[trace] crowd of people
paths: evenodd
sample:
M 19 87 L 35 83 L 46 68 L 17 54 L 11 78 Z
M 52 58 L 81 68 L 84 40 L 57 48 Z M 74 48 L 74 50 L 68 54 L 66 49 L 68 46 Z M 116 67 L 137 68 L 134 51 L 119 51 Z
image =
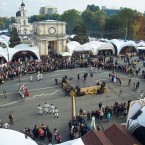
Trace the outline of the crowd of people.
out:
M 111 118 L 111 116 L 117 117 L 121 116 L 125 118 L 126 118 L 129 108 L 129 107 L 131 100 L 128 100 L 128 103 L 122 102 L 116 102 L 111 106 L 103 106 L 102 102 L 101 101 L 98 105 L 98 108 L 95 110 L 90 111 L 90 110 L 86 112 L 81 107 L 79 113 L 73 120 L 70 120 L 68 124 L 70 132 L 70 139 L 74 139 L 78 138 L 82 136 L 92 129 L 94 129 L 98 131 L 100 131 L 102 127 L 102 131 L 104 129 L 101 123 L 104 120 L 106 120 L 106 122 L 109 122 Z M 97 120 L 99 124 L 100 125 L 96 127 L 96 120 Z
M 46 126 L 43 124 L 42 124 L 39 126 L 35 125 L 33 129 L 32 129 L 28 127 L 27 127 L 22 130 L 19 131 L 23 133 L 27 136 L 28 136 L 33 139 L 37 141 L 42 140 L 40 141 L 45 141 L 43 140 L 47 139 L 49 144 L 51 144 L 53 140 L 53 136 L 54 138 L 54 139 L 57 143 L 61 143 L 62 142 L 62 138 L 57 128 L 56 127 L 52 133 L 48 126 Z
M 107 61 L 106 58 L 102 56 L 98 57 L 98 59 L 94 61 L 82 61 L 84 60 L 77 61 L 74 57 L 70 60 L 66 58 L 63 58 L 57 55 L 54 55 L 50 57 L 45 57 L 40 60 L 42 61 L 35 61 L 19 62 L 11 63 L 6 66 L 2 67 L 0 73 L 0 79 L 5 80 L 10 79 L 14 79 L 14 77 L 18 77 L 19 81 L 21 81 L 21 77 L 24 75 L 31 74 L 30 77 L 30 81 L 33 81 L 33 77 L 32 75 L 33 73 L 37 73 L 37 79 L 38 81 L 42 80 L 43 76 L 43 73 L 45 73 L 63 69 L 73 69 L 77 67 L 83 68 L 84 67 L 92 66 L 96 68 L 99 68 L 107 70 L 111 70 L 112 72 L 117 71 L 133 75 L 137 75 L 141 73 L 141 69 L 136 67 L 137 60 L 133 61 L 128 57 L 127 56 L 121 59 L 124 59 L 124 64 L 118 63 L 118 60 L 114 60 L 111 56 Z M 124 101 L 123 103 L 117 102 L 114 103 L 113 106 L 105 106 L 100 102 L 98 106 L 97 110 L 90 111 L 90 110 L 86 112 L 81 108 L 79 114 L 73 120 L 68 123 L 70 134 L 70 139 L 75 139 L 82 136 L 92 129 L 93 128 L 99 131 L 100 131 L 100 126 L 95 127 L 94 123 L 96 119 L 100 122 L 103 120 L 106 120 L 106 122 L 110 122 L 111 116 L 115 116 L 117 117 L 121 116 L 126 117 L 128 112 L 130 100 L 129 100 L 127 105 Z M 62 139 L 60 134 L 56 128 L 54 130 L 53 135 L 49 128 L 49 127 L 42 124 L 42 125 L 38 127 L 35 125 L 34 129 L 26 128 L 20 132 L 22 132 L 33 139 L 37 139 L 44 140 L 46 137 L 48 140 L 48 142 L 52 143 L 52 138 L 53 136 L 57 143 L 61 143 Z M 38 115 L 43 115 L 44 113 L 49 114 L 54 114 L 54 118 L 59 118 L 59 111 L 57 107 L 56 107 L 52 104 L 50 105 L 45 102 L 45 104 L 41 106 L 40 104 L 38 105 L 37 110 Z M 9 115 L 9 119 L 11 124 L 13 125 L 14 123 L 14 119 L 13 115 Z M 5 121 L 0 127 L 7 128 L 9 128 L 9 124 Z M 139 81 L 135 84 L 135 88 L 138 89 L 140 84 L 139 85 Z M 145 72 L 143 69 L 142 73 L 142 77 L 145 78 Z M 129 79 L 128 83 L 129 87 L 131 83 L 131 79 Z M 141 96 L 143 96 L 143 91 L 142 89 L 140 97 Z M 6 97 L 6 90 L 4 90 L 4 93 Z M 55 80 L 56 84 L 58 84 L 57 80 Z M 84 82 L 86 79 L 86 77 L 84 77 Z M 80 77 L 81 76 L 78 76 L 78 81 Z M 65 91 L 65 92 L 67 96 L 67 91 Z

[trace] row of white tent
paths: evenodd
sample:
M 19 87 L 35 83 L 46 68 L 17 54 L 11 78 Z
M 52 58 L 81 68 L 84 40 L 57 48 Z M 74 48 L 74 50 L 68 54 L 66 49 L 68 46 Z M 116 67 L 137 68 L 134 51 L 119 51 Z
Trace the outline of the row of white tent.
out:
M 67 44 L 67 53 L 68 51 L 71 55 L 75 50 L 75 52 L 80 51 L 90 51 L 94 54 L 92 55 L 97 55 L 100 49 L 101 50 L 108 50 L 106 49 L 112 50 L 113 53 L 117 55 L 119 55 L 121 50 L 125 47 L 132 47 L 136 49 L 136 51 L 138 51 L 138 47 L 136 43 L 133 41 L 127 41 L 115 39 L 111 39 L 113 40 L 109 40 L 105 42 L 99 41 L 91 41 L 85 44 L 81 45 L 77 42 L 76 41 L 72 41 L 68 43 Z
M 30 47 L 29 45 L 25 44 L 20 44 L 18 45 L 13 48 L 8 47 L 4 48 L 0 47 L 0 56 L 5 58 L 6 61 L 9 62 L 7 61 L 12 61 L 13 58 L 16 53 L 21 52 L 30 52 L 34 54 L 37 58 L 38 59 L 40 59 L 39 50 L 37 46 Z

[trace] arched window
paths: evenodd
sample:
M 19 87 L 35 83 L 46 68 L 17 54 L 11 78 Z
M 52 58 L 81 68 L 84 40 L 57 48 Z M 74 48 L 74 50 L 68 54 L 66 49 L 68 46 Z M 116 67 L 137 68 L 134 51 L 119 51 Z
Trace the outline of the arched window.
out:
M 26 25 L 26 20 L 25 21 L 24 19 L 23 24 Z
M 23 11 L 23 15 L 25 18 L 25 13 Z

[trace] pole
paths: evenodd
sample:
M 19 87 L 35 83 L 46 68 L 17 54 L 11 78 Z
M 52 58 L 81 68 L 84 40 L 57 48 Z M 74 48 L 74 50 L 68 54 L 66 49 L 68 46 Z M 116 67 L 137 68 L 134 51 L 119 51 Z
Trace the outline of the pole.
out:
M 76 97 L 74 92 L 73 91 L 70 93 L 71 101 L 71 106 L 72 110 L 71 108 L 72 114 L 71 112 L 72 116 L 72 121 L 75 117 L 76 119 Z

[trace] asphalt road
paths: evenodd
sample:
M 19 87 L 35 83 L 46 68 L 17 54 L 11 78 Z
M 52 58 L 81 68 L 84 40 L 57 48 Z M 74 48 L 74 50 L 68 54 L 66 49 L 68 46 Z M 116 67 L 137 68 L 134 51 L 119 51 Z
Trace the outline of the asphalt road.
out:
M 70 97 L 64 95 L 60 87 L 55 85 L 55 78 L 61 79 L 62 77 L 66 75 L 69 77 L 77 77 L 78 71 L 82 76 L 85 72 L 89 72 L 88 68 L 84 69 L 65 70 L 48 73 L 43 75 L 43 80 L 37 81 L 36 75 L 33 75 L 33 82 L 29 82 L 29 76 L 22 77 L 22 82 L 25 84 L 29 91 L 30 96 L 25 99 L 23 102 L 18 94 L 18 89 L 20 84 L 17 78 L 13 80 L 6 81 L 3 85 L 0 86 L 0 118 L 2 122 L 9 121 L 8 118 L 9 113 L 13 113 L 14 117 L 15 124 L 10 126 L 11 129 L 18 130 L 22 130 L 26 127 L 33 128 L 35 124 L 39 127 L 42 123 L 46 126 L 48 125 L 53 133 L 54 128 L 57 128 L 62 136 L 62 140 L 64 141 L 68 140 L 68 122 L 71 118 L 71 101 Z M 131 76 L 121 73 L 115 72 L 124 79 L 121 87 L 118 83 L 112 83 L 108 76 L 109 71 L 103 71 L 100 73 L 94 73 L 94 78 L 97 82 L 101 80 L 105 81 L 108 88 L 108 92 L 101 95 L 88 95 L 80 97 L 77 97 L 77 112 L 79 112 L 79 109 L 82 108 L 86 111 L 90 110 L 94 110 L 98 109 L 98 105 L 100 101 L 103 103 L 103 106 L 109 105 L 113 105 L 115 101 L 126 102 L 130 99 L 133 100 L 137 99 L 140 94 L 141 90 L 143 90 L 145 86 L 145 80 L 141 79 L 141 74 L 138 76 Z M 50 114 L 44 114 L 41 116 L 37 116 L 37 107 L 40 103 L 43 106 L 46 101 L 49 104 L 54 104 L 59 110 L 59 118 L 54 118 L 54 115 Z M 112 115 L 110 123 L 105 120 L 101 122 L 105 129 L 115 123 L 119 123 L 127 121 L 122 117 L 117 118 Z M 132 79 L 132 83 L 135 82 L 135 84 L 139 78 L 140 81 L 140 86 L 139 90 L 135 91 L 131 87 L 127 86 L 128 80 L 130 76 Z M 6 90 L 8 95 L 6 100 L 2 94 L 4 88 Z M 121 88 L 123 91 L 122 96 L 118 95 Z M 143 69 L 142 63 L 137 66 Z M 47 139 L 42 143 L 47 144 Z

